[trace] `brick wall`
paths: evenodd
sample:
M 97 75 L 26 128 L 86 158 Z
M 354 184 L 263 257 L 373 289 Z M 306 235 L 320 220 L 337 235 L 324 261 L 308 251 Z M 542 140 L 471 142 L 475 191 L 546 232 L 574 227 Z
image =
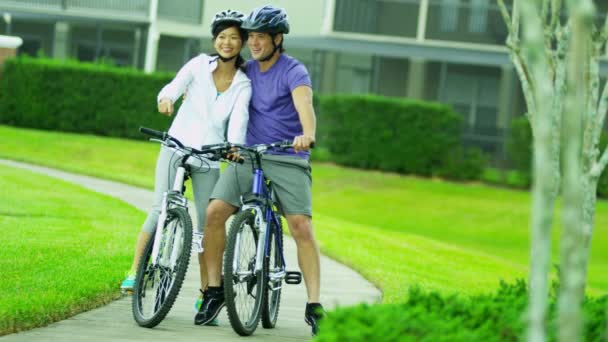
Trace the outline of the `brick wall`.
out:
M 10 48 L 0 47 L 0 69 L 4 62 L 7 58 L 8 58 L 16 56 L 16 49 L 12 48 Z

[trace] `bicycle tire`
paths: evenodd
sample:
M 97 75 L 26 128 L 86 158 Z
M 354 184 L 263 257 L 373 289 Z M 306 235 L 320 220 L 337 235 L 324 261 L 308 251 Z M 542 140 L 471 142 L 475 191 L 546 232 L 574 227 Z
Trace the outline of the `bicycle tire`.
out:
M 275 232 L 274 222 L 271 226 L 270 247 L 270 257 L 265 257 L 264 266 L 266 278 L 266 287 L 263 300 L 261 316 L 262 328 L 269 329 L 275 328 L 279 313 L 282 288 L 282 283 L 278 283 L 281 287 L 273 291 L 270 286 L 270 270 L 275 269 L 280 269 L 283 265 L 281 257 L 283 254 L 283 235 L 277 236 Z M 276 248 L 279 245 L 275 240 L 276 238 L 280 244 L 281 249 Z
M 186 209 L 179 207 L 168 209 L 168 214 L 163 229 L 174 222 L 182 227 L 183 232 L 180 241 L 173 241 L 171 242 L 181 244 L 181 249 L 178 253 L 175 269 L 172 271 L 157 266 L 152 269 L 151 261 L 151 257 L 154 240 L 154 234 L 149 241 L 141 258 L 137 273 L 135 285 L 133 293 L 132 308 L 133 317 L 139 326 L 148 328 L 152 328 L 159 324 L 166 316 L 172 307 L 183 283 L 187 270 L 190 258 L 192 239 L 192 223 L 189 215 Z M 151 294 L 154 293 L 154 308 L 152 313 L 148 318 L 144 313 L 144 300 L 147 294 Z M 154 287 L 154 282 L 157 275 L 159 276 L 158 283 L 159 289 L 147 293 L 147 288 L 152 278 L 151 286 Z M 168 289 L 159 293 L 167 285 Z M 167 284 L 161 287 L 161 283 Z M 167 281 L 172 281 L 168 284 Z
M 224 259 L 224 283 L 225 303 L 230 323 L 234 331 L 241 336 L 249 336 L 256 330 L 260 319 L 260 309 L 262 305 L 265 275 L 263 267 L 256 275 L 254 271 L 257 247 L 259 240 L 258 232 L 255 227 L 255 214 L 251 211 L 241 211 L 235 217 L 230 227 Z M 234 269 L 235 256 L 238 251 L 238 256 L 236 260 L 237 269 Z M 242 279 L 235 273 L 247 274 Z

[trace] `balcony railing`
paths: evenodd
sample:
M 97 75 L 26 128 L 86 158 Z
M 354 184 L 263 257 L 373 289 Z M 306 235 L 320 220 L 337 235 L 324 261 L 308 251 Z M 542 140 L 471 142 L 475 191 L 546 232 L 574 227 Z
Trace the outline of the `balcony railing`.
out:
M 430 0 L 427 20 L 426 37 L 428 39 L 458 41 L 483 44 L 502 45 L 505 43 L 508 33 L 499 8 L 495 0 Z
M 419 7 L 419 0 L 336 0 L 334 22 L 334 31 L 374 34 L 404 37 L 416 37 L 417 22 Z
M 203 2 L 202 0 L 183 0 L 163 1 L 159 0 L 158 5 L 158 15 L 159 19 L 163 19 L 190 24 L 199 24 L 202 22 Z
M 115 19 L 119 18 L 125 20 L 129 19 L 142 21 L 148 19 L 149 5 L 149 0 L 0 0 L 0 10 L 17 11 L 22 11 L 26 12 L 30 11 L 47 13 L 53 15 L 69 15 Z
M 87 14 L 87 16 L 95 16 L 111 18 L 122 18 L 129 17 L 139 20 L 147 20 L 149 13 L 150 0 L 0 0 L 0 9 L 46 12 L 50 14 Z M 158 0 L 158 18 L 188 24 L 194 24 L 198 25 L 202 22 L 203 0 Z

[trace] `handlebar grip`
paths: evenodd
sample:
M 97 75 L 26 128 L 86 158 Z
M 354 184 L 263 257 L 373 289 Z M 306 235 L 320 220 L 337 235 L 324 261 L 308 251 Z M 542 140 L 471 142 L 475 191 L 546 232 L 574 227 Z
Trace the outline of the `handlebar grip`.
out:
M 139 130 L 142 133 L 159 139 L 164 140 L 165 140 L 166 137 L 164 132 L 162 132 L 148 128 L 144 127 L 140 127 Z
M 312 142 L 309 146 L 310 149 L 314 149 L 315 147 L 315 142 Z

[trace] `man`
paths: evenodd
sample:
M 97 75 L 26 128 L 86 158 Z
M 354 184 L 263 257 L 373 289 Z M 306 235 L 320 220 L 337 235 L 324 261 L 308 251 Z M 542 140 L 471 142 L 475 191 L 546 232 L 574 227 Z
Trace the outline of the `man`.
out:
M 253 60 L 246 64 L 246 74 L 251 80 L 253 89 L 247 135 L 247 144 L 270 143 L 288 139 L 293 141 L 293 152 L 278 152 L 264 157 L 262 166 L 266 175 L 273 183 L 279 202 L 297 246 L 299 266 L 303 274 L 308 296 L 305 313 L 305 320 L 312 328 L 313 335 L 318 332 L 318 323 L 324 312 L 319 300 L 320 284 L 320 260 L 319 251 L 312 228 L 312 198 L 311 193 L 312 181 L 308 150 L 315 141 L 316 119 L 312 103 L 312 90 L 310 78 L 304 65 L 295 59 L 283 53 L 283 40 L 289 29 L 287 15 L 283 9 L 268 5 L 254 10 L 242 24 L 242 29 L 249 32 L 248 44 Z M 225 246 L 225 224 L 230 215 L 239 210 L 241 194 L 250 191 L 252 179 L 250 166 L 230 165 L 218 181 L 207 210 L 204 244 L 209 286 L 200 309 L 195 318 L 195 324 L 205 324 L 216 317 L 224 305 L 224 295 L 221 280 L 222 259 Z

